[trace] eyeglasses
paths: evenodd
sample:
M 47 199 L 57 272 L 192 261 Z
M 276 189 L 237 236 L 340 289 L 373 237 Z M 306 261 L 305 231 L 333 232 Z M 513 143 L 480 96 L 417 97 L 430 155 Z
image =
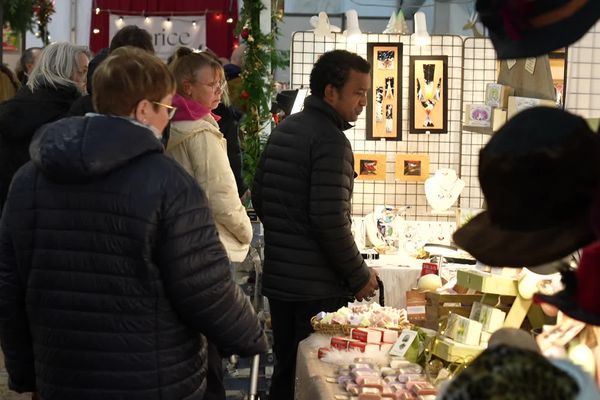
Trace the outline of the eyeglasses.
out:
M 200 83 L 202 84 L 209 87 L 215 92 L 219 91 L 223 92 L 227 84 L 227 83 L 224 79 L 223 81 L 219 81 L 211 83 Z
M 154 101 L 152 103 L 166 108 L 168 112 L 168 116 L 169 120 L 172 119 L 175 114 L 177 110 L 177 107 Z

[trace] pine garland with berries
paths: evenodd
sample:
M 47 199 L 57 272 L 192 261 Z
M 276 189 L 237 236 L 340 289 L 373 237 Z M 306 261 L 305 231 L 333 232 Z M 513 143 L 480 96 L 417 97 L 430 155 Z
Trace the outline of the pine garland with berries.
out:
M 247 46 L 244 58 L 244 66 L 241 73 L 242 83 L 240 94 L 241 102 L 245 110 L 245 114 L 240 123 L 240 130 L 242 138 L 243 164 L 244 181 L 251 186 L 259 159 L 267 139 L 265 133 L 272 122 L 270 104 L 275 92 L 275 83 L 271 71 L 288 63 L 287 57 L 275 48 L 276 40 L 280 33 L 278 26 L 283 17 L 283 12 L 277 6 L 277 0 L 272 3 L 271 24 L 271 33 L 263 34 L 260 29 L 260 14 L 265 8 L 260 0 L 244 0 L 239 21 L 238 32 L 243 42 Z

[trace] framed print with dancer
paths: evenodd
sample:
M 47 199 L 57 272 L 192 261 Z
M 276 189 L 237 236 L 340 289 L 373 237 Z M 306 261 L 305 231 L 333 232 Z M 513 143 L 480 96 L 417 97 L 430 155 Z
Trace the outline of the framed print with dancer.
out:
M 384 139 L 391 140 L 401 140 L 401 87 L 402 43 L 367 43 L 367 49 L 368 59 L 372 66 L 371 83 L 371 88 L 368 93 L 367 113 L 366 140 L 372 140 Z
M 448 104 L 447 74 L 448 56 L 410 56 L 409 99 L 409 113 L 410 117 L 409 124 L 409 133 L 447 133 L 448 129 Z

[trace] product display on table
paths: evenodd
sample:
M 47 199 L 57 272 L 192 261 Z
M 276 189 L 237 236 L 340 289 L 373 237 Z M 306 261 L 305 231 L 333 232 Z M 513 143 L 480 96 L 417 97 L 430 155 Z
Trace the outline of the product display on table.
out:
M 457 174 L 455 170 L 448 168 L 441 168 L 436 171 L 432 177 L 428 178 L 425 182 L 425 192 L 428 203 L 435 211 L 444 211 L 450 208 L 457 200 L 465 186 L 465 182 L 457 176 Z

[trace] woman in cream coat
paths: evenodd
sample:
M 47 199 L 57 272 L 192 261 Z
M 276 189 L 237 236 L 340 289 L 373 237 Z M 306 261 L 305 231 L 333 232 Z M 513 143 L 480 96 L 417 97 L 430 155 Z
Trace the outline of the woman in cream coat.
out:
M 236 262 L 243 261 L 248 251 L 252 236 L 252 227 L 245 209 L 238 196 L 237 186 L 227 156 L 227 143 L 219 128 L 215 115 L 211 113 L 220 103 L 225 85 L 223 67 L 212 57 L 204 53 L 195 53 L 188 49 L 179 49 L 175 58 L 170 67 L 177 81 L 177 92 L 173 100 L 173 106 L 178 108 L 171 125 L 167 153 L 180 163 L 197 181 L 206 194 L 210 208 L 213 214 L 220 239 L 224 246 L 231 261 Z

